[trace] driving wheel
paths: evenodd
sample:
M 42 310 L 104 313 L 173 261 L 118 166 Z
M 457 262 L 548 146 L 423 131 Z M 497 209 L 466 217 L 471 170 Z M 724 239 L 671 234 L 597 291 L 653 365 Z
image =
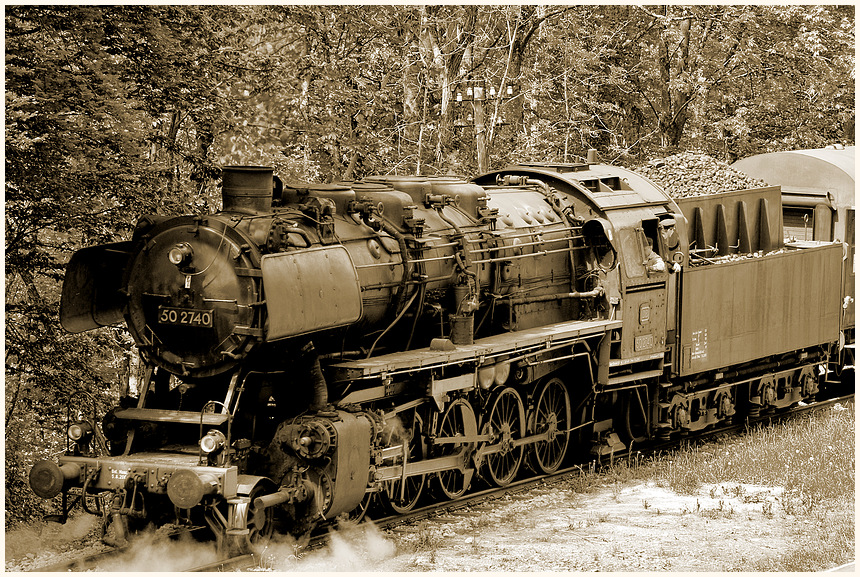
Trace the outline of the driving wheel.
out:
M 489 434 L 492 439 L 487 445 L 498 447 L 495 452 L 487 454 L 485 460 L 485 469 L 493 483 L 498 486 L 504 486 L 510 484 L 518 473 L 523 457 L 523 450 L 521 446 L 515 446 L 514 441 L 524 435 L 525 425 L 523 402 L 520 395 L 514 388 L 506 387 L 496 395 L 489 410 L 485 415 L 485 422 L 481 428 L 482 434 Z
M 405 480 L 401 479 L 385 481 L 382 496 L 384 504 L 394 513 L 403 514 L 413 509 L 419 500 L 424 489 L 426 474 L 407 476 Z M 423 426 L 423 421 L 416 411 L 413 415 L 410 429 L 404 430 L 402 440 L 406 447 L 405 457 L 401 461 L 402 465 L 418 460 L 422 460 L 425 456 L 425 449 L 421 437 L 421 430 Z
M 549 440 L 540 441 L 534 444 L 530 453 L 532 468 L 547 475 L 558 470 L 562 463 L 566 454 L 570 437 L 571 419 L 571 407 L 570 398 L 567 390 L 560 378 L 552 378 L 540 386 L 530 421 L 531 434 L 541 435 L 545 434 L 549 436 Z
M 469 459 L 471 451 L 475 447 L 475 442 L 455 443 L 438 444 L 434 449 L 434 457 L 442 457 L 456 454 L 466 447 L 467 453 L 464 457 L 463 470 L 457 467 L 436 473 L 436 487 L 443 497 L 450 499 L 454 499 L 463 495 L 470 486 L 475 470 L 470 466 Z M 477 435 L 477 423 L 474 412 L 470 404 L 462 399 L 458 399 L 449 405 L 439 421 L 437 432 L 437 438 L 473 437 Z

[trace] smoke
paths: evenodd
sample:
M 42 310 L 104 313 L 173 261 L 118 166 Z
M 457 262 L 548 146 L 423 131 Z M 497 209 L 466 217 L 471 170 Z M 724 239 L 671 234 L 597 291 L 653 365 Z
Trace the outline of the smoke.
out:
M 408 442 L 412 435 L 412 431 L 406 429 L 399 416 L 393 416 L 386 419 L 385 426 L 383 430 L 383 442 L 388 446 L 400 444 Z
M 321 549 L 309 550 L 288 535 L 275 535 L 266 547 L 258 553 L 259 563 L 257 571 L 320 571 L 359 572 L 384 570 L 383 563 L 395 557 L 396 547 L 371 521 L 360 524 L 341 522 L 337 531 L 332 531 L 327 545 Z M 171 539 L 163 531 L 152 530 L 131 536 L 129 547 L 120 556 L 102 561 L 94 570 L 101 572 L 175 572 L 188 570 L 219 561 L 214 542 L 200 542 L 184 532 Z M 85 538 L 90 539 L 99 531 L 100 518 L 83 515 L 70 520 L 64 525 L 53 523 L 7 532 L 5 537 L 6 559 L 28 559 L 36 565 L 45 565 L 61 560 L 51 551 L 75 549 L 74 543 Z M 54 560 L 45 561 L 43 555 L 50 555 Z
M 294 541 L 287 539 L 282 542 L 270 545 L 262 554 L 261 568 L 276 571 L 303 571 L 312 572 L 325 571 L 352 572 L 379 571 L 383 561 L 393 558 L 396 552 L 395 545 L 384 536 L 373 523 L 369 521 L 358 525 L 340 524 L 341 529 L 331 533 L 329 543 L 323 548 L 310 551 L 305 550 Z
M 155 531 L 141 533 L 132 537 L 128 549 L 120 556 L 101 563 L 97 570 L 122 572 L 135 571 L 183 571 L 212 563 L 219 560 L 213 542 L 198 542 L 188 533 L 181 533 L 175 538 L 171 539 Z

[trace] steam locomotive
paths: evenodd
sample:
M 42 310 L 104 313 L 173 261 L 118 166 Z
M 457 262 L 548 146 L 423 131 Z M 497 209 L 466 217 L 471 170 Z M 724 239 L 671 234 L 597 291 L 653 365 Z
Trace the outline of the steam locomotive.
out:
M 422 498 L 455 499 L 478 483 L 503 486 L 528 471 L 552 473 L 574 454 L 606 455 L 652 439 L 689 434 L 722 423 L 788 407 L 818 394 L 841 329 L 843 246 L 829 241 L 783 245 L 779 187 L 739 191 L 675 202 L 647 179 L 589 156 L 587 163 L 516 165 L 468 180 L 453 177 L 381 176 L 340 184 L 283 183 L 268 167 L 225 167 L 221 213 L 176 217 L 142 216 L 130 241 L 83 248 L 69 262 L 62 296 L 61 323 L 71 333 L 124 322 L 137 344 L 147 376 L 98 422 L 71 406 L 67 450 L 57 461 L 39 461 L 30 472 L 31 489 L 46 500 L 62 494 L 63 517 L 79 501 L 87 511 L 104 515 L 117 542 L 148 523 L 208 527 L 225 554 L 246 550 L 275 531 L 300 535 L 324 521 L 361 516 L 374 496 L 395 512 L 410 511 Z

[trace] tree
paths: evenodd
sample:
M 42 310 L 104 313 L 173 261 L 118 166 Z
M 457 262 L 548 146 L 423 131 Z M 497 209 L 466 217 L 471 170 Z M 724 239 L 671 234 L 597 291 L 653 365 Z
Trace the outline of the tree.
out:
M 74 391 L 88 393 L 102 413 L 126 376 L 132 341 L 122 330 L 106 329 L 82 335 L 67 335 L 58 325 L 59 287 L 66 261 L 75 248 L 125 238 L 139 215 L 147 213 L 171 214 L 193 212 L 207 207 L 207 188 L 213 189 L 218 158 L 212 146 L 216 129 L 231 102 L 212 91 L 235 75 L 236 65 L 218 51 L 238 27 L 228 27 L 233 8 L 155 7 L 142 8 L 13 6 L 6 11 L 6 146 L 5 150 L 6 400 L 7 473 L 7 486 L 16 500 L 7 520 L 29 515 L 40 506 L 25 506 L 26 463 L 34 458 L 31 448 L 14 440 L 43 436 L 58 442 L 51 433 L 66 421 L 65 402 Z

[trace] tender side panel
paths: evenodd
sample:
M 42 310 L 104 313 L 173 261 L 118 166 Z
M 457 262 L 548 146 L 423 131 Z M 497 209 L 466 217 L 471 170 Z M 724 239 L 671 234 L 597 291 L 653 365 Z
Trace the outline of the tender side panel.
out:
M 769 251 L 782 247 L 782 218 L 779 187 L 761 188 L 679 199 L 678 204 L 688 222 L 689 230 L 689 239 L 694 249 L 703 250 L 713 246 L 719 255 L 759 251 Z
M 724 367 L 837 340 L 839 332 L 840 291 L 842 248 L 838 243 L 745 260 L 690 269 L 683 273 L 681 303 L 679 374 L 686 375 Z

